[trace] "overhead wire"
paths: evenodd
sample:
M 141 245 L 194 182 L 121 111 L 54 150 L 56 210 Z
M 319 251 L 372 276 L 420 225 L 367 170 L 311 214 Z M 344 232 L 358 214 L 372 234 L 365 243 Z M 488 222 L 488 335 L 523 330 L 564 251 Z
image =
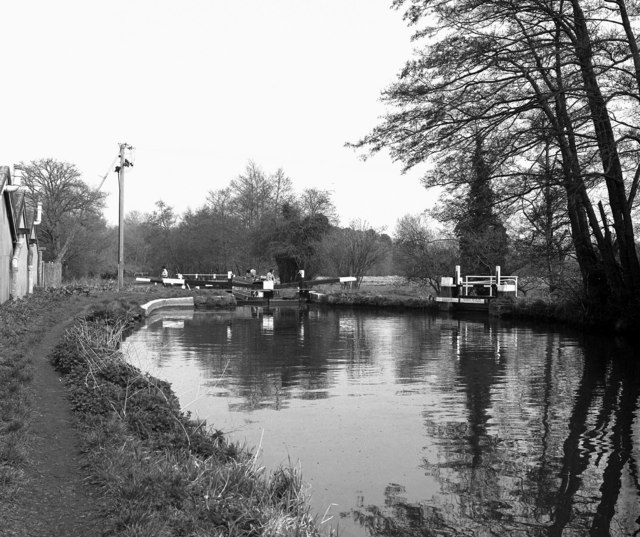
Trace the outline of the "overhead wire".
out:
M 102 175 L 102 180 L 100 184 L 97 188 L 97 190 L 100 190 L 108 176 L 114 165 L 118 159 L 120 155 L 116 155 L 116 156 L 110 165 L 105 175 L 103 177 Z

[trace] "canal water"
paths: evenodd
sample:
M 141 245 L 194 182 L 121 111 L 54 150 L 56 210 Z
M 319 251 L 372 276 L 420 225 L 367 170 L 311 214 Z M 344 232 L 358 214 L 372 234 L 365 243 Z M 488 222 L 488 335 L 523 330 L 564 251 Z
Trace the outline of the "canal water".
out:
M 171 383 L 184 408 L 234 439 L 258 451 L 266 473 L 281 465 L 299 466 L 314 510 L 325 528 L 339 528 L 341 537 L 439 535 L 447 536 L 640 535 L 640 351 L 627 341 L 474 317 L 445 317 L 419 313 L 293 308 L 266 309 L 244 307 L 228 312 L 161 311 L 125 340 L 124 348 L 133 364 Z

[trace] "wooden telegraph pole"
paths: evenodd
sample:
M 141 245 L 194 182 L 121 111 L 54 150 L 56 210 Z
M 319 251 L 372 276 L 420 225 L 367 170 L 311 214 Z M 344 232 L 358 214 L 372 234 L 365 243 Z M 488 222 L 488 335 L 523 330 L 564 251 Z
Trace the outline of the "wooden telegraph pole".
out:
M 119 154 L 120 162 L 115 170 L 118 174 L 119 188 L 119 229 L 118 252 L 118 291 L 122 290 L 124 285 L 124 169 L 128 166 L 132 166 L 132 163 L 127 160 L 125 156 L 125 151 L 133 148 L 125 143 L 119 143 Z

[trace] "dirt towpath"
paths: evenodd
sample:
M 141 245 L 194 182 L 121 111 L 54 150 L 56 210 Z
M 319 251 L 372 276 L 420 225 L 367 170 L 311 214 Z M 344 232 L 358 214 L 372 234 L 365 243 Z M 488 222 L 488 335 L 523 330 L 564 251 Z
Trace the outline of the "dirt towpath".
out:
M 89 306 L 91 299 L 77 297 L 51 311 L 45 312 L 32 329 L 41 331 L 40 339 L 30 351 L 33 368 L 33 413 L 30 430 L 33 437 L 26 473 L 25 484 L 16 497 L 0 514 L 0 537 L 93 537 L 101 535 L 99 516 L 103 503 L 98 490 L 86 481 L 86 476 L 82 469 L 78 436 L 73 426 L 72 412 L 59 376 L 48 361 L 48 357 L 76 316 Z

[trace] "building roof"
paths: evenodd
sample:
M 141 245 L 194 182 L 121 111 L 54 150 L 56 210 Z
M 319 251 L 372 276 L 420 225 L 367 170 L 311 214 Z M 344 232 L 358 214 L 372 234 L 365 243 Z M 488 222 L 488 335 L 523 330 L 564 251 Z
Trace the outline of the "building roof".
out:
M 18 227 L 26 227 L 25 216 L 25 194 L 23 190 L 17 190 L 10 193 L 10 195 L 14 212 L 14 221 Z
M 10 170 L 9 166 L 0 166 L 0 190 L 2 198 L 1 202 L 5 202 L 7 216 L 11 234 L 13 241 L 17 240 L 18 234 L 12 200 L 11 193 L 5 190 L 5 186 L 12 184 Z

